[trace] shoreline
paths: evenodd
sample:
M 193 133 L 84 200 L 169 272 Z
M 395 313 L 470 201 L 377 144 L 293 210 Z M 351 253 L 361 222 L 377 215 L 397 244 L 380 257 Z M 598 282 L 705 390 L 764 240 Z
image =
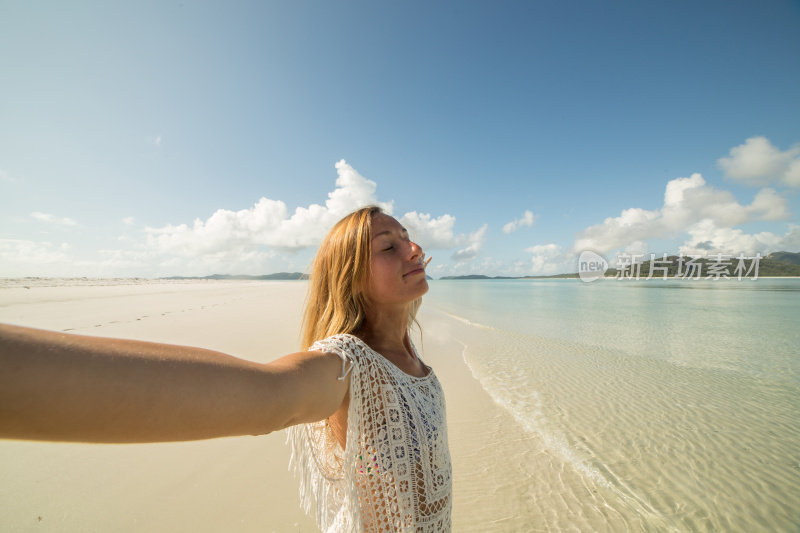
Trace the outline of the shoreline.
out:
M 230 279 L 184 278 L 177 279 L 163 278 L 58 278 L 42 277 L 4 278 L 0 277 L 0 292 L 16 289 L 53 288 L 152 286 L 188 286 L 201 284 L 209 286 L 216 284 L 247 284 L 306 283 L 308 280 L 270 279 L 259 280 L 253 279 Z M 625 282 L 642 282 L 646 281 L 665 282 L 734 282 L 756 282 L 762 280 L 799 280 L 800 276 L 760 276 L 755 279 L 748 277 L 738 278 L 734 276 L 716 278 L 704 276 L 700 278 L 658 277 L 649 279 L 645 277 L 633 278 L 619 278 L 615 276 L 604 276 L 583 283 L 588 285 L 600 280 L 611 280 Z M 494 278 L 436 279 L 430 278 L 429 281 L 440 282 L 511 281 L 515 282 L 534 281 L 583 281 L 577 276 L 553 276 L 514 278 Z
M 412 337 L 423 360 L 433 368 L 445 391 L 449 443 L 453 468 L 453 531 L 475 532 L 588 530 L 605 531 L 748 529 L 754 531 L 779 530 L 791 521 L 790 503 L 783 498 L 800 487 L 797 471 L 781 467 L 794 457 L 796 389 L 786 375 L 748 366 L 748 373 L 731 370 L 712 348 L 699 358 L 684 357 L 698 352 L 694 336 L 707 334 L 701 322 L 690 317 L 734 308 L 742 295 L 761 300 L 765 291 L 716 291 L 714 300 L 670 291 L 638 291 L 630 309 L 653 310 L 672 305 L 683 311 L 675 315 L 633 313 L 633 319 L 612 330 L 603 320 L 586 320 L 574 309 L 598 318 L 604 301 L 619 301 L 627 290 L 587 291 L 569 284 L 536 286 L 477 284 L 470 291 L 444 283 L 427 295 L 418 317 L 423 331 L 412 328 Z M 0 488 L 0 522 L 10 530 L 42 530 L 197 531 L 317 531 L 313 520 L 300 510 L 298 481 L 288 471 L 290 451 L 283 430 L 269 435 L 177 443 L 110 445 L 0 441 L 0 467 L 11 481 Z M 0 322 L 85 334 L 199 346 L 263 363 L 298 350 L 300 319 L 307 281 L 197 281 L 0 289 Z M 670 357 L 642 357 L 643 346 L 619 344 L 629 329 L 647 332 L 672 331 Z M 789 289 L 768 294 L 779 303 L 793 299 L 794 281 L 763 286 Z M 764 323 L 749 338 L 756 343 L 762 334 L 794 340 Z M 772 368 L 798 368 L 786 357 L 762 360 Z M 752 483 L 772 483 L 764 498 L 746 491 Z M 725 316 L 746 325 L 746 314 L 729 313 Z M 647 317 L 670 320 L 654 329 Z M 538 314 L 525 311 L 537 299 Z

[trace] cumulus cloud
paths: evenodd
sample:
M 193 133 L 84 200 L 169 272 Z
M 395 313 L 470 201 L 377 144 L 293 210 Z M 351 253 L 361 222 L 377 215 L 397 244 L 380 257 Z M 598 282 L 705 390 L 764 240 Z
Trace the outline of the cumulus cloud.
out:
M 65 217 L 58 217 L 52 214 L 35 211 L 30 213 L 30 216 L 35 219 L 43 222 L 50 223 L 63 226 L 76 226 L 77 222 L 72 219 Z
M 282 201 L 263 197 L 247 208 L 239 210 L 219 209 L 206 218 L 199 218 L 190 223 L 172 224 L 159 227 L 145 227 L 140 234 L 130 230 L 118 239 L 124 249 L 94 251 L 91 255 L 78 256 L 67 252 L 66 248 L 46 242 L 4 240 L 0 244 L 0 275 L 22 276 L 26 275 L 131 276 L 207 275 L 211 273 L 230 273 L 253 274 L 283 271 L 305 271 L 310 260 L 309 255 L 336 221 L 351 211 L 368 204 L 380 205 L 389 215 L 393 213 L 393 202 L 378 202 L 376 183 L 359 174 L 352 166 L 342 160 L 336 163 L 337 179 L 324 204 L 312 204 L 291 210 Z M 487 231 L 486 224 L 471 234 L 455 234 L 456 218 L 448 213 L 436 217 L 426 213 L 409 212 L 398 219 L 408 228 L 411 235 L 426 251 L 433 249 L 459 250 L 455 254 L 460 269 L 474 266 L 485 240 Z M 52 224 L 77 225 L 73 220 L 35 211 L 30 217 Z M 119 219 L 126 227 L 139 223 L 132 215 Z
M 709 187 L 699 173 L 689 177 L 671 180 L 666 186 L 662 208 L 655 210 L 632 208 L 623 210 L 619 216 L 606 218 L 603 222 L 585 229 L 576 238 L 572 251 L 593 250 L 601 254 L 627 246 L 638 241 L 679 235 L 703 220 L 709 220 L 718 228 L 730 227 L 755 220 L 782 220 L 789 217 L 786 199 L 772 189 L 766 188 L 759 191 L 750 205 L 741 205 L 730 192 Z
M 463 247 L 452 254 L 452 258 L 458 263 L 464 263 L 477 257 L 485 241 L 487 228 L 486 224 L 474 232 L 468 235 L 454 233 L 454 226 L 457 219 L 451 215 L 445 214 L 434 218 L 430 214 L 411 211 L 399 218 L 400 223 L 407 228 L 412 239 L 416 242 L 426 251 L 438 249 L 452 249 L 458 247 Z
M 659 236 L 658 222 L 660 215 L 658 211 L 649 211 L 638 208 L 631 208 L 622 211 L 620 216 L 606 218 L 603 223 L 589 227 L 581 232 L 576 239 L 573 247 L 573 251 L 593 250 L 601 254 L 624 246 L 631 242 L 648 238 Z
M 297 207 L 290 216 L 285 202 L 262 197 L 251 208 L 235 211 L 219 209 L 206 220 L 196 219 L 193 224 L 170 225 L 159 228 L 146 228 L 148 246 L 156 250 L 190 256 L 215 253 L 262 245 L 289 251 L 294 251 L 317 245 L 335 222 L 347 213 L 368 204 L 376 204 L 391 214 L 393 206 L 389 203 L 378 202 L 375 196 L 376 183 L 361 176 L 352 166 L 342 160 L 335 164 L 338 175 L 335 189 L 329 193 L 325 205 L 312 204 L 307 207 Z
M 49 242 L 40 242 L 18 239 L 0 239 L 0 263 L 3 269 L 3 276 L 13 277 L 18 276 L 33 276 L 52 275 L 51 268 L 55 266 L 60 268 L 69 258 L 67 252 L 70 247 L 67 243 L 57 244 Z
M 788 212 L 786 199 L 770 188 L 764 188 L 757 193 L 751 205 L 747 207 L 748 214 L 757 219 L 770 221 L 783 220 L 790 218 L 790 213 Z
M 791 251 L 793 250 L 800 251 L 800 225 L 793 224 L 789 224 L 789 231 L 782 237 L 777 249 L 778 251 L 785 250 Z
M 485 241 L 485 236 L 488 225 L 486 223 L 476 231 L 470 234 L 468 238 L 469 245 L 462 249 L 456 251 L 451 257 L 458 262 L 463 262 L 471 260 L 477 256 Z
M 502 229 L 503 233 L 509 234 L 518 229 L 522 227 L 531 227 L 534 222 L 536 217 L 530 210 L 526 210 L 521 218 L 516 219 L 504 225 Z
M 559 244 L 552 243 L 535 245 L 524 250 L 532 254 L 530 262 L 527 266 L 525 274 L 540 275 L 550 275 L 573 271 L 575 270 L 575 254 L 571 252 L 564 252 Z
M 454 234 L 455 217 L 447 214 L 434 218 L 429 214 L 412 211 L 403 215 L 398 221 L 407 228 L 412 239 L 425 250 L 436 249 L 448 249 L 458 246 L 464 242 L 464 236 L 458 236 Z
M 780 236 L 770 232 L 762 232 L 754 234 L 748 234 L 738 228 L 720 227 L 712 219 L 704 219 L 694 224 L 687 230 L 690 237 L 679 249 L 680 253 L 687 255 L 696 255 L 705 256 L 719 253 L 723 254 L 736 255 L 743 253 L 747 255 L 753 255 L 758 252 L 765 253 L 787 249 L 796 248 L 797 242 L 792 246 L 792 240 L 797 238 L 791 232 L 784 236 Z
M 796 145 L 785 151 L 781 151 L 766 138 L 761 136 L 748 138 L 744 144 L 731 148 L 729 157 L 720 158 L 717 163 L 724 170 L 726 178 L 753 186 L 761 186 L 774 183 L 794 187 L 800 187 L 800 145 Z
M 393 202 L 377 202 L 375 195 L 377 186 L 375 182 L 364 177 L 343 159 L 335 164 L 338 176 L 336 182 L 336 189 L 328 194 L 329 198 L 326 202 L 326 206 L 337 220 L 357 208 L 369 204 L 379 205 L 387 214 L 392 214 L 393 208 Z
M 499 260 L 492 257 L 480 257 L 470 261 L 458 262 L 451 264 L 436 264 L 436 260 L 430 266 L 436 265 L 436 269 L 430 267 L 426 270 L 433 275 L 441 276 L 450 275 L 459 275 L 480 274 L 485 275 L 502 271 L 507 267 L 504 261 Z

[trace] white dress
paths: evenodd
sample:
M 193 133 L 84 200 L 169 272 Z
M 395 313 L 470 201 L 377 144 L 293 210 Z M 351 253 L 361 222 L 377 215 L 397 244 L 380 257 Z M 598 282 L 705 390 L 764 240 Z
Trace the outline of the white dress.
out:
M 342 449 L 326 420 L 289 427 L 287 440 L 292 446 L 291 466 L 300 477 L 301 502 L 306 512 L 310 512 L 312 501 L 316 501 L 316 521 L 321 530 L 327 532 L 400 532 L 427 533 L 451 531 L 452 482 L 451 465 L 447 437 L 444 395 L 440 384 L 430 366 L 426 376 L 418 378 L 404 372 L 357 337 L 349 334 L 337 334 L 315 343 L 308 350 L 337 354 L 342 360 L 342 380 L 350 375 L 350 403 L 348 411 L 346 449 Z

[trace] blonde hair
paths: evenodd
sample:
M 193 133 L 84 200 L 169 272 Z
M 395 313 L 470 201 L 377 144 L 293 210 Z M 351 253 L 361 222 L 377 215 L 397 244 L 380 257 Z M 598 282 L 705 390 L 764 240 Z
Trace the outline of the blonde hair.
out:
M 365 320 L 368 303 L 366 292 L 370 277 L 372 218 L 375 213 L 384 213 L 379 206 L 369 205 L 350 213 L 336 223 L 323 240 L 312 263 L 301 329 L 301 348 L 306 351 L 314 342 L 338 333 L 356 333 Z M 422 301 L 421 297 L 413 300 L 409 314 L 408 327 L 414 324 L 420 327 L 415 317 Z

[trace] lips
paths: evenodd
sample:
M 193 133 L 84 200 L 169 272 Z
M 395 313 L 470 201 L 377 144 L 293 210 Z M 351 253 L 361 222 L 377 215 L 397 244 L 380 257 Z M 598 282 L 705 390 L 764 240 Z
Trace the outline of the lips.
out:
M 411 271 L 404 274 L 404 277 L 410 275 L 412 275 L 418 273 L 424 273 L 424 269 L 422 268 L 418 268 L 416 269 Z

